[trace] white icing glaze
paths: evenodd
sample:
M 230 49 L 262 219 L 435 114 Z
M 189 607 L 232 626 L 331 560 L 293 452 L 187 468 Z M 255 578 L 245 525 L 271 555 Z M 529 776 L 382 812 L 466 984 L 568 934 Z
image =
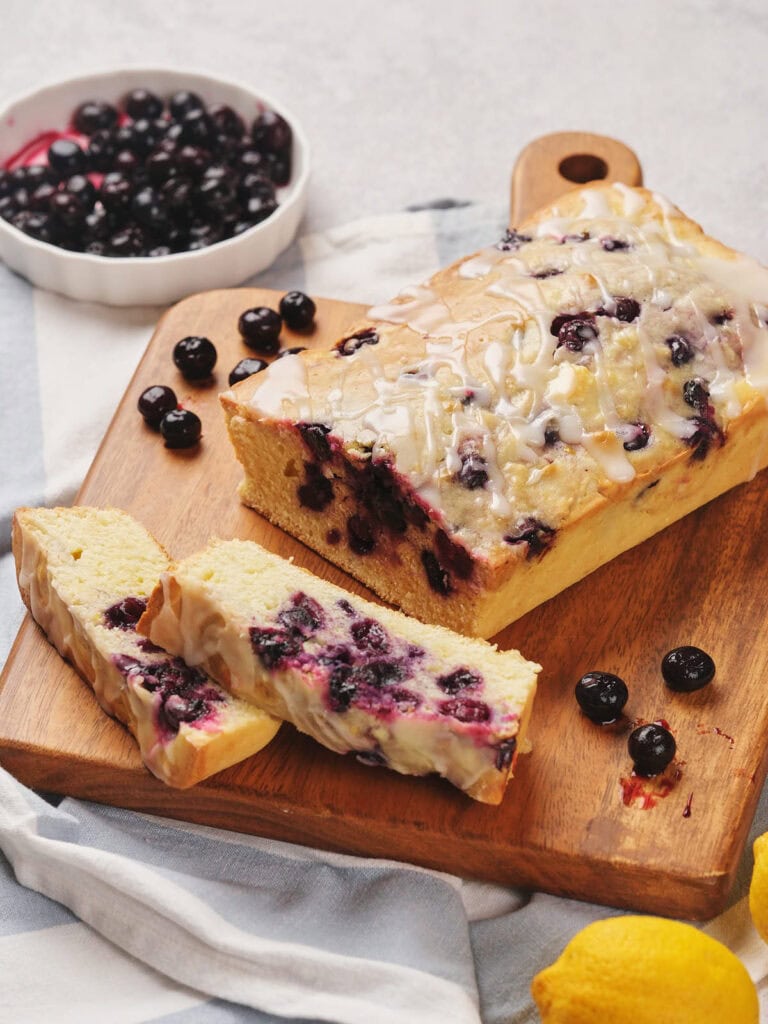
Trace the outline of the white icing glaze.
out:
M 262 371 L 258 387 L 251 401 L 252 405 L 265 415 L 279 418 L 285 415 L 287 411 L 285 407 L 287 403 L 294 406 L 294 415 L 297 420 L 311 421 L 311 415 L 307 384 L 307 377 L 303 359 L 295 355 L 275 360 L 267 369 Z M 232 392 L 227 392 L 226 396 L 233 397 Z
M 525 231 L 532 242 L 509 237 L 504 248 L 493 247 L 473 256 L 448 273 L 450 290 L 442 279 L 405 291 L 395 302 L 370 309 L 369 318 L 381 325 L 381 345 L 365 345 L 348 357 L 327 397 L 332 429 L 346 441 L 356 440 L 364 430 L 376 435 L 374 457 L 388 454 L 421 495 L 471 535 L 476 520 L 500 537 L 519 511 L 519 475 L 524 469 L 529 497 L 527 513 L 549 522 L 554 514 L 536 505 L 535 489 L 545 477 L 533 474 L 553 461 L 544 433 L 551 423 L 571 450 L 568 464 L 574 480 L 589 466 L 597 469 L 599 489 L 606 483 L 627 483 L 636 476 L 635 460 L 646 457 L 623 447 L 637 436 L 637 423 L 647 427 L 651 446 L 661 444 L 669 456 L 697 432 L 696 411 L 683 402 L 682 383 L 693 376 L 704 380 L 720 427 L 741 414 L 747 388 L 768 397 L 768 271 L 746 257 L 716 257 L 689 231 L 677 208 L 663 198 L 616 185 L 609 189 L 583 189 L 578 217 L 553 216 Z M 285 360 L 273 367 L 253 396 L 253 405 L 266 416 L 280 415 L 288 401 L 296 418 L 309 406 L 302 360 Z M 590 313 L 599 337 L 572 351 L 551 333 L 556 315 Z M 392 332 L 386 325 L 406 326 L 416 338 L 414 363 L 393 380 L 385 353 Z M 481 489 L 467 491 L 455 485 L 462 465 L 461 448 L 467 437 L 477 439 L 489 480 Z M 673 366 L 667 338 L 680 333 L 692 347 L 691 362 Z M 621 298 L 638 301 L 640 316 L 622 319 Z M 725 324 L 714 321 L 722 312 L 732 316 Z

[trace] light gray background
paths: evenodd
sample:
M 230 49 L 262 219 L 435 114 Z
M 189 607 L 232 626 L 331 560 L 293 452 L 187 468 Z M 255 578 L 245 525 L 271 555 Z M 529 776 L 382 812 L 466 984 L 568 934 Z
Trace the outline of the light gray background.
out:
M 6 0 L 1 0 L 0 99 L 62 76 L 124 64 L 165 65 L 218 72 L 247 81 L 284 102 L 304 122 L 314 149 L 314 171 L 306 229 L 323 229 L 363 215 L 388 212 L 442 196 L 498 203 L 506 199 L 510 171 L 518 151 L 535 136 L 554 130 L 585 129 L 622 138 L 637 150 L 650 185 L 663 192 L 718 237 L 768 262 L 768 3 L 764 0 L 582 0 L 420 0 L 270 0 Z
M 667 195 L 714 235 L 768 263 L 768 0 L 722 2 L 687 0 L 420 0 L 360 0 L 97 0 L 0 0 L 0 102 L 55 79 L 122 65 L 164 65 L 223 74 L 244 81 L 282 101 L 301 119 L 313 147 L 314 167 L 304 232 L 322 230 L 368 215 L 385 214 L 444 197 L 474 201 L 499 209 L 507 202 L 510 174 L 517 152 L 536 136 L 555 130 L 587 130 L 622 138 L 638 152 L 648 184 Z M 0 600 L 0 663 L 21 613 L 6 556 L 0 593 L 14 593 L 11 615 Z M 510 965 L 525 951 L 495 925 L 484 933 L 487 951 L 510 949 Z M 488 990 L 509 984 L 507 962 L 480 956 Z M 4 316 L 0 337 L 17 346 L 11 366 L 26 366 L 18 324 Z M 554 902 L 543 896 L 529 933 L 539 939 L 545 919 L 557 923 Z M 11 402 L 0 408 L 1 445 L 9 445 L 16 423 Z M 19 284 L 19 324 L 28 319 L 30 297 Z M 30 384 L 19 376 L 19 400 L 29 403 Z M 531 971 L 518 968 L 516 982 L 526 989 Z

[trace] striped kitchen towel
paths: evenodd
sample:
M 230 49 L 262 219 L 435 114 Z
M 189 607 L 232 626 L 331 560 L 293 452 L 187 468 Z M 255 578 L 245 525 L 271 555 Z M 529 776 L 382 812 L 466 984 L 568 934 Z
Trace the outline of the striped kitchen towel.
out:
M 532 975 L 555 958 L 575 931 L 612 911 L 587 904 L 471 882 L 404 864 L 343 856 L 72 800 L 44 800 L 0 770 L 0 963 L 0 1024 L 162 1022 L 177 1024 L 217 1024 L 327 1021 L 336 1024 L 521 1024 L 538 1019 L 528 991 Z M 160 309 L 116 309 L 77 303 L 32 288 L 0 266 L 0 410 L 4 439 L 0 455 L 0 664 L 4 661 L 23 614 L 9 552 L 10 516 L 17 505 L 71 502 L 158 318 Z M 299 240 L 254 284 L 376 304 L 463 254 L 498 238 L 505 225 L 505 211 L 440 202 L 431 208 L 367 220 Z M 741 956 L 756 981 L 768 1015 L 768 952 L 752 927 L 745 896 L 752 862 L 748 845 L 730 909 L 706 927 Z M 768 830 L 768 796 L 764 792 L 751 835 Z

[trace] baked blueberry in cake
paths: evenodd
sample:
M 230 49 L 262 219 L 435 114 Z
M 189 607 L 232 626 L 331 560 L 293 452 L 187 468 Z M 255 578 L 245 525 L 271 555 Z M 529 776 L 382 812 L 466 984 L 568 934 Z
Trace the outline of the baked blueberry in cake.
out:
M 308 573 L 249 541 L 216 541 L 164 573 L 137 628 L 153 642 L 213 676 L 233 694 L 292 724 L 336 752 L 354 752 L 365 764 L 386 766 L 406 774 L 438 773 L 479 801 L 496 804 L 501 800 L 517 754 L 524 743 L 539 668 L 515 651 L 500 652 L 484 641 L 470 639 L 374 605 Z
M 53 645 L 71 662 L 91 686 L 104 710 L 124 723 L 135 736 L 145 765 L 165 783 L 183 789 L 263 748 L 276 733 L 281 722 L 230 695 L 198 668 L 191 667 L 136 632 L 136 626 L 146 607 L 148 595 L 170 563 L 167 554 L 142 526 L 124 512 L 86 507 L 18 509 L 13 521 L 13 545 L 19 586 L 24 602 Z
M 329 351 L 313 351 L 287 358 L 222 395 L 231 441 L 245 471 L 241 499 L 414 616 L 486 637 L 610 559 L 763 468 L 768 458 L 768 270 L 713 240 L 669 202 L 652 192 L 619 185 L 597 185 L 573 191 L 489 248 L 456 263 L 370 313 Z

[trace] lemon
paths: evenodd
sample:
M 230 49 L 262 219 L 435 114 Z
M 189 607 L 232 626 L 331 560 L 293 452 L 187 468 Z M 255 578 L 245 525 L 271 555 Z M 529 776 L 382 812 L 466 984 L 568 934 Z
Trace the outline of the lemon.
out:
M 753 846 L 754 856 L 754 865 L 749 894 L 749 905 L 752 918 L 756 929 L 764 941 L 768 943 L 768 832 L 756 839 Z
M 729 949 L 693 926 L 656 917 L 624 916 L 595 922 L 585 927 L 571 940 L 557 961 L 534 977 L 531 990 L 544 1024 L 726 1024 L 758 1024 L 759 1013 L 757 992 L 743 964 Z

